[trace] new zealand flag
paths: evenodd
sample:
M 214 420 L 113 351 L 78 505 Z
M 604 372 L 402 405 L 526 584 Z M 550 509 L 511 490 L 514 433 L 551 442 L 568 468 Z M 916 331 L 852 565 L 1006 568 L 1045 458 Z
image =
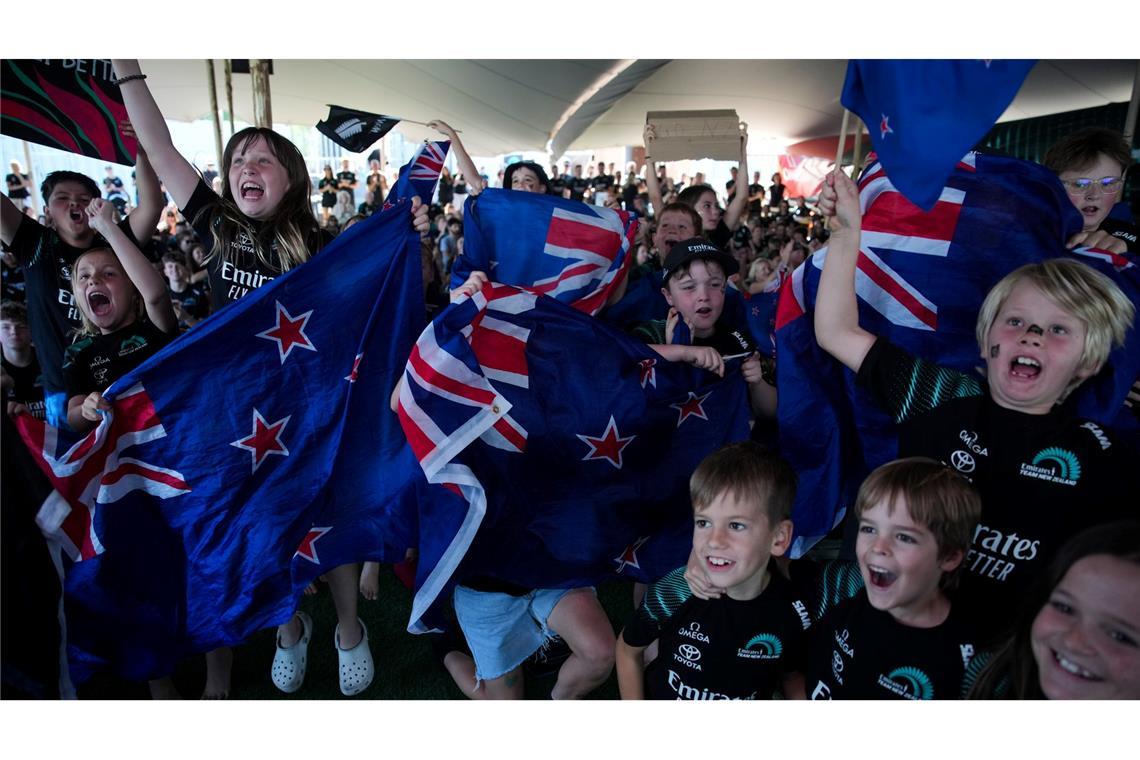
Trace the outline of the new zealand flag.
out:
M 855 285 L 859 299 L 860 325 L 930 362 L 972 373 L 983 365 L 975 337 L 976 316 L 986 294 L 999 279 L 1021 265 L 1056 256 L 1074 256 L 1113 279 L 1135 303 L 1140 304 L 1140 269 L 1119 256 L 1092 249 L 1064 250 L 1063 243 L 1082 228 L 1082 220 L 1054 174 L 1038 164 L 1010 158 L 971 153 L 961 160 L 931 210 L 926 213 L 903 197 L 876 160 L 858 180 L 863 218 Z M 796 270 L 781 292 L 776 324 L 780 449 L 800 475 L 794 518 L 797 536 L 792 556 L 799 556 L 840 521 L 869 470 L 895 457 L 897 449 L 894 424 L 865 390 L 854 385 L 854 376 L 817 345 L 812 322 L 819 277 L 828 251 L 824 247 Z M 1122 430 L 1136 429 L 1136 421 L 1122 404 L 1132 383 L 1140 373 L 1140 331 L 1132 329 L 1127 344 L 1111 353 L 1104 371 L 1082 384 L 1071 400 L 1078 415 Z
M 42 509 L 39 521 L 58 536 L 74 562 L 67 570 L 65 605 L 73 677 L 80 682 L 99 669 L 137 680 L 167 674 L 181 656 L 240 642 L 255 631 L 288 620 L 306 584 L 318 574 L 344 563 L 361 560 L 400 561 L 415 529 L 407 520 L 414 477 L 422 480 L 388 400 L 424 322 L 419 244 L 405 202 L 346 231 L 312 260 L 278 278 L 192 330 L 115 383 L 105 394 L 114 407 L 94 430 L 76 441 L 24 414 L 17 423 L 59 494 Z
M 399 401 L 400 419 L 411 446 L 430 484 L 420 503 L 417 593 L 409 630 L 420 632 L 431 625 L 424 617 L 455 582 L 471 577 L 494 578 L 528 588 L 577 587 L 620 576 L 649 582 L 684 563 L 690 551 L 692 523 L 687 481 L 700 460 L 721 445 L 748 438 L 749 407 L 739 359 L 730 363 L 724 379 L 685 364 L 667 362 L 642 343 L 561 302 L 514 287 L 488 283 L 480 293 L 451 305 L 423 332 L 409 358 Z

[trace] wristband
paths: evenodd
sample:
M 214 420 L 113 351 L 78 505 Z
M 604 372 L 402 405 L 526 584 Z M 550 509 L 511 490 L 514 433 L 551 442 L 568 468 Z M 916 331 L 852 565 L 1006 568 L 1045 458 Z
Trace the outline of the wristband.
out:
M 114 80 L 110 83 L 116 86 L 120 86 L 125 83 L 136 80 L 145 80 L 148 75 L 140 73 L 125 76 Z

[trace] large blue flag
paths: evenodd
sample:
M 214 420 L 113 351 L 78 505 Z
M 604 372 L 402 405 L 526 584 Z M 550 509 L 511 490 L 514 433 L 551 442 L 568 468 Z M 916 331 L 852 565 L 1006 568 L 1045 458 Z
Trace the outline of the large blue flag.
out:
M 388 400 L 424 321 L 419 240 L 409 222 L 407 202 L 348 229 L 312 260 L 282 276 L 196 327 L 115 383 L 104 395 L 114 406 L 97 428 L 77 441 L 24 415 L 19 420 L 22 432 L 60 495 L 41 511 L 41 523 L 53 527 L 75 563 L 67 571 L 65 604 L 73 678 L 80 682 L 99 669 L 137 680 L 169 673 L 180 656 L 242 641 L 255 631 L 288 620 L 306 584 L 319 573 L 354 560 L 398 561 L 414 540 L 412 480 L 420 475 Z
M 568 303 L 588 314 L 597 314 L 624 279 L 630 266 L 638 222 L 635 214 L 539 194 L 500 189 L 489 189 L 466 202 L 464 218 L 464 252 L 453 265 L 450 288 L 457 288 L 474 271 L 481 271 L 494 281 L 515 286 Z
M 424 630 L 431 607 L 460 579 L 474 577 L 494 578 L 529 588 L 582 586 L 621 576 L 648 582 L 686 562 L 691 545 L 692 522 L 687 480 L 701 459 L 722 444 L 748 438 L 750 411 L 737 359 L 723 378 L 685 364 L 668 362 L 642 343 L 554 299 L 509 286 L 489 283 L 480 293 L 451 305 L 423 332 L 409 359 L 398 406 L 405 432 L 431 486 L 421 502 L 417 590 L 410 630 Z
M 1012 101 L 1034 62 L 1019 60 L 851 60 L 848 66 L 841 102 L 848 109 L 859 115 L 868 128 L 874 148 L 893 183 L 906 198 L 927 211 L 933 206 L 960 158 L 981 140 Z
M 859 181 L 863 218 L 856 280 L 861 326 L 923 358 L 967 373 L 983 366 L 975 338 L 976 316 L 986 293 L 1001 277 L 1021 265 L 1056 256 L 1074 256 L 1110 277 L 1140 306 L 1140 269 L 1124 257 L 1091 249 L 1064 250 L 1063 243 L 1082 228 L 1081 218 L 1054 174 L 1038 164 L 1009 158 L 971 153 L 961 160 L 932 209 L 926 213 L 904 198 L 877 161 L 868 166 Z M 796 270 L 781 295 L 777 324 L 780 448 L 801 477 L 794 515 L 797 538 L 792 552 L 798 557 L 841 519 L 861 480 L 873 468 L 893 458 L 898 450 L 894 424 L 865 390 L 854 385 L 854 375 L 817 346 L 812 322 L 817 290 L 827 248 L 821 249 Z M 1076 414 L 1125 432 L 1137 430 L 1136 419 L 1122 406 L 1130 385 L 1140 373 L 1140 330 L 1132 329 L 1127 344 L 1111 353 L 1105 370 L 1081 385 L 1072 398 Z

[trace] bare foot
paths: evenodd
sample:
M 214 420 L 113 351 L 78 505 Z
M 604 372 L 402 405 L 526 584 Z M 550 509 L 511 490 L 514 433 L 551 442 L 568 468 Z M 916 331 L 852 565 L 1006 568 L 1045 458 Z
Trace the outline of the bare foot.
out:
M 359 589 L 362 596 L 368 600 L 374 600 L 378 597 L 379 583 L 379 563 L 375 562 L 365 562 L 363 565 L 359 585 Z
M 206 653 L 206 682 L 201 698 L 207 700 L 228 699 L 231 683 L 231 676 L 233 657 L 232 649 L 228 647 L 222 647 Z
M 148 682 L 151 698 L 153 700 L 181 699 L 181 696 L 170 677 L 167 677 L 159 679 L 155 679 Z

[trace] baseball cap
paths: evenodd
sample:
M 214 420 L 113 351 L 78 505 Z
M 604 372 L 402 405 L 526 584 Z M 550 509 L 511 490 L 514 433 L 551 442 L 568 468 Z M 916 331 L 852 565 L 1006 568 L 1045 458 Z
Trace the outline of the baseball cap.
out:
M 663 283 L 667 283 L 669 279 L 679 268 L 694 260 L 708 260 L 717 262 L 723 269 L 726 277 L 736 273 L 739 269 L 737 261 L 718 247 L 701 237 L 696 237 L 677 242 L 673 245 L 665 259 L 663 267 Z

